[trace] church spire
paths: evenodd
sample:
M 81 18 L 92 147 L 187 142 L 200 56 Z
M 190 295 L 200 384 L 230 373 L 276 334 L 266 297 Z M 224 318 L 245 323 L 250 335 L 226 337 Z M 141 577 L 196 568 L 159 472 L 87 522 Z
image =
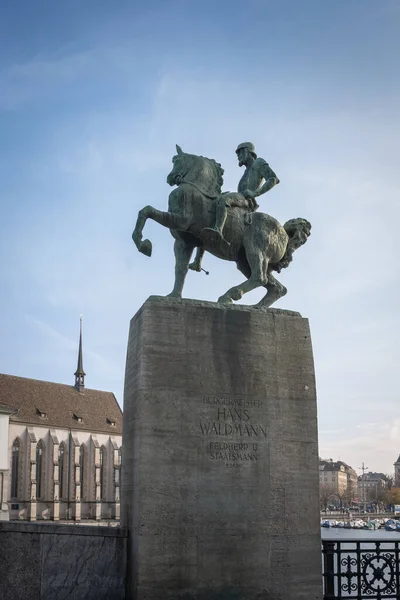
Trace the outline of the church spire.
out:
M 83 391 L 85 386 L 84 381 L 85 373 L 83 369 L 82 343 L 82 314 L 80 317 L 80 330 L 79 347 L 78 358 L 77 369 L 75 373 L 75 386 L 78 391 Z

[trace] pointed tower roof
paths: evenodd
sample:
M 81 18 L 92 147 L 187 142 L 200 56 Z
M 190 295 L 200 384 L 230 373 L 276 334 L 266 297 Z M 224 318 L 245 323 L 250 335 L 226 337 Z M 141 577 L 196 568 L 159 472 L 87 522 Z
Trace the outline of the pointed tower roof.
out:
M 83 369 L 83 364 L 82 341 L 82 314 L 80 317 L 80 332 L 79 345 L 78 358 L 77 369 L 75 373 L 75 386 L 78 391 L 83 391 L 85 386 L 84 382 L 84 378 L 86 374 Z

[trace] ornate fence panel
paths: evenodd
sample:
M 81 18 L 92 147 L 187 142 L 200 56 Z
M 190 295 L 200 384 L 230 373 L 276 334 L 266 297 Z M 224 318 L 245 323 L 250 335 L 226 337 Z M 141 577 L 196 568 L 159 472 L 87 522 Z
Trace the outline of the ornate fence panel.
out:
M 355 540 L 323 540 L 323 566 L 324 600 L 354 599 L 358 600 L 371 599 L 381 600 L 386 599 L 400 599 L 399 541 Z

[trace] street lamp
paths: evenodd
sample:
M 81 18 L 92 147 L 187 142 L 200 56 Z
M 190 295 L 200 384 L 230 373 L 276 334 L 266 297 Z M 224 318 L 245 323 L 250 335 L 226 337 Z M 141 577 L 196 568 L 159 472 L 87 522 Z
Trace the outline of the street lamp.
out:
M 367 466 L 366 468 L 364 463 L 363 461 L 362 465 L 363 466 L 358 468 L 362 470 L 363 495 L 364 503 L 364 515 L 366 512 L 366 482 L 364 478 L 365 471 L 368 471 L 369 469 Z

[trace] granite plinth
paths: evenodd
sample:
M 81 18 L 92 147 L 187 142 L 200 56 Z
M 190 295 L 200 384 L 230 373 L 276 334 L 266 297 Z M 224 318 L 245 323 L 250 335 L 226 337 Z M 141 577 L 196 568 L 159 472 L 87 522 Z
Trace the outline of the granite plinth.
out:
M 129 528 L 127 599 L 142 600 L 316 600 L 322 598 L 315 377 L 308 321 L 297 313 L 240 306 L 224 308 L 217 304 L 185 300 L 178 301 L 151 297 L 133 318 L 130 327 L 125 380 L 122 477 L 122 525 Z

